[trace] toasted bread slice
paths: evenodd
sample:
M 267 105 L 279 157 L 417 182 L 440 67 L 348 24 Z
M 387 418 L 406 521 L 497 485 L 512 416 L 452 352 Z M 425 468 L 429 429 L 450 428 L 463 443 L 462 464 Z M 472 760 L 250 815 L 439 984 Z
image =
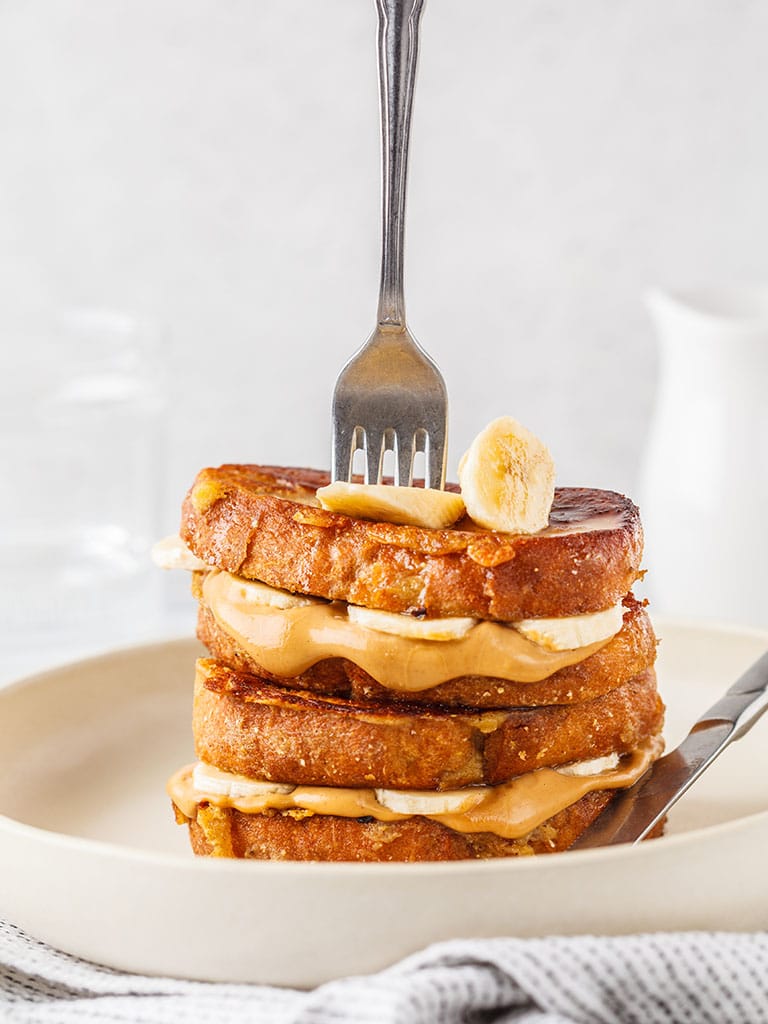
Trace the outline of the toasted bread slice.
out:
M 297 816 L 289 812 L 268 812 L 249 814 L 233 809 L 202 804 L 197 807 L 195 819 L 189 819 L 175 807 L 177 822 L 189 825 L 191 845 L 197 855 L 275 860 L 320 861 L 442 861 L 462 859 L 485 859 L 555 852 L 567 849 L 609 803 L 615 791 L 602 790 L 590 793 L 550 818 L 523 839 L 509 839 L 490 833 L 461 833 L 433 820 L 419 816 L 392 822 L 324 815 Z
M 537 768 L 628 752 L 660 729 L 664 713 L 651 668 L 602 696 L 582 704 L 472 713 L 417 705 L 354 701 L 283 689 L 251 675 L 238 673 L 213 660 L 201 659 L 197 664 L 193 718 L 196 757 L 222 770 L 255 778 L 299 784 L 360 787 L 371 786 L 410 789 L 448 789 L 477 784 L 496 784 Z
M 540 682 L 523 683 L 482 676 L 463 676 L 423 691 L 402 692 L 382 686 L 372 676 L 347 659 L 335 658 L 320 661 L 299 676 L 288 678 L 270 674 L 260 665 L 218 624 L 209 609 L 201 603 L 198 616 L 197 634 L 216 660 L 237 671 L 255 675 L 284 687 L 357 700 L 390 701 L 470 708 L 501 708 L 578 703 L 600 696 L 653 665 L 656 654 L 656 639 L 648 616 L 642 604 L 629 595 L 624 599 L 624 617 L 622 629 L 608 644 L 582 661 L 562 669 Z
M 607 609 L 625 596 L 639 576 L 643 537 L 638 510 L 629 499 L 612 491 L 572 488 L 557 488 L 547 530 L 535 535 L 502 534 L 477 528 L 466 516 L 450 529 L 436 530 L 357 519 L 320 509 L 314 493 L 328 482 L 328 474 L 316 470 L 246 465 L 228 465 L 200 471 L 184 502 L 180 533 L 187 546 L 207 564 L 281 588 L 391 611 L 441 616 L 465 616 L 510 621 L 534 617 L 575 615 Z

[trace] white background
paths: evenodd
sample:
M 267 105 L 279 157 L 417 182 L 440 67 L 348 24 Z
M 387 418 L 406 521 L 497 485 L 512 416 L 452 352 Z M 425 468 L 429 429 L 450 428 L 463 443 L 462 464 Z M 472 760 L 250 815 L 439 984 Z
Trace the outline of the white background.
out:
M 0 323 L 12 307 L 109 306 L 157 319 L 167 327 L 169 414 L 161 532 L 175 529 L 180 499 L 200 466 L 228 461 L 328 465 L 330 395 L 337 371 L 372 328 L 379 277 L 379 136 L 373 0 L 3 0 L 0 11 Z M 411 328 L 443 369 L 452 399 L 450 471 L 474 434 L 496 415 L 509 412 L 540 434 L 554 451 L 560 483 L 610 487 L 634 493 L 653 400 L 657 354 L 641 296 L 649 285 L 765 280 L 768 231 L 768 5 L 757 0 L 428 0 L 424 18 L 414 120 L 406 247 L 406 297 Z

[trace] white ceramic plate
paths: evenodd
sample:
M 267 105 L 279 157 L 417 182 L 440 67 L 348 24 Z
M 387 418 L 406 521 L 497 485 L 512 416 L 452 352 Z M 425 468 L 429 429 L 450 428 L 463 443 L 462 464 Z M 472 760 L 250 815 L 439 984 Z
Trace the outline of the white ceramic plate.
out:
M 174 641 L 111 654 L 45 673 L 0 691 L 0 915 L 60 949 L 120 969 L 193 978 L 309 986 L 334 977 L 376 970 L 431 942 L 454 937 L 625 932 L 680 929 L 759 929 L 768 917 L 764 854 L 768 840 L 768 745 L 764 723 L 723 755 L 674 812 L 668 837 L 642 845 L 514 860 L 403 865 L 269 863 L 196 860 L 187 847 L 186 830 L 175 826 L 163 785 L 169 773 L 192 758 L 190 731 L 192 664 L 199 647 L 192 641 Z M 660 686 L 669 706 L 667 737 L 674 746 L 694 719 L 768 646 L 768 633 L 673 624 L 661 627 Z

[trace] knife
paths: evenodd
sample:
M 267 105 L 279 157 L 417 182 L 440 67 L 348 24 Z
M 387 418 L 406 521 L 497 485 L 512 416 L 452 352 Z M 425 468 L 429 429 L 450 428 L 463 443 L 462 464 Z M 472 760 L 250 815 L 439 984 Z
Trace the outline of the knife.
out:
M 687 736 L 677 748 L 656 761 L 636 783 L 619 794 L 569 849 L 574 850 L 625 843 L 637 844 L 657 826 L 673 806 L 729 744 L 745 735 L 768 708 L 768 650 L 730 687 L 724 695 L 697 720 Z

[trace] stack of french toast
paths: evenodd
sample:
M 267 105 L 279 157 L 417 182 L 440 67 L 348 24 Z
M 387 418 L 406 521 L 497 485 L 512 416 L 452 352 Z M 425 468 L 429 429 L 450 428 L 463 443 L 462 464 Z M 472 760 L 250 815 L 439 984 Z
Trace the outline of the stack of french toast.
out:
M 334 483 L 321 471 L 231 464 L 201 471 L 184 501 L 180 538 L 166 545 L 160 562 L 190 569 L 199 606 L 198 635 L 211 654 L 196 666 L 193 723 L 196 763 L 178 771 L 167 784 L 178 822 L 187 825 L 195 854 L 242 858 L 338 861 L 411 861 L 501 857 L 566 850 L 605 808 L 617 790 L 635 782 L 661 752 L 663 711 L 654 673 L 656 642 L 646 610 L 630 591 L 641 574 L 642 531 L 637 507 L 617 492 L 554 486 L 554 471 L 540 442 L 506 417 L 479 435 L 459 467 L 460 491 Z

